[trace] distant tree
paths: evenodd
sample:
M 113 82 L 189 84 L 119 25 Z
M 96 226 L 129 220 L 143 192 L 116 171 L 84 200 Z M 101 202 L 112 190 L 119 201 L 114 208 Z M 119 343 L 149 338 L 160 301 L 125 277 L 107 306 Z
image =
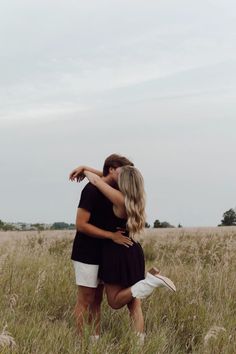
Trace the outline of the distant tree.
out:
M 178 228 L 182 228 L 183 227 L 179 222 L 178 227 Z
M 153 226 L 153 228 L 160 228 L 161 226 L 161 222 L 159 220 L 155 220 Z
M 4 225 L 4 223 L 0 218 L 0 230 L 3 229 Z
M 15 230 L 15 227 L 11 224 L 6 223 L 1 220 L 0 221 L 0 230 L 7 231 L 11 231 Z
M 11 224 L 5 223 L 3 227 L 3 230 L 6 231 L 14 231 L 15 229 L 15 227 Z
M 161 222 L 161 227 L 164 228 L 174 228 L 174 226 L 169 223 L 164 221 L 165 222 Z
M 75 230 L 76 228 L 75 224 L 71 223 L 71 225 L 70 223 L 68 228 L 71 230 Z
M 26 230 L 26 225 L 27 224 L 23 223 L 21 225 L 21 230 L 24 231 Z
M 221 220 L 221 224 L 217 226 L 235 226 L 236 224 L 236 214 L 235 210 L 233 210 L 232 208 L 230 209 L 223 214 L 223 219 Z
M 0 230 L 5 231 L 11 231 L 15 230 L 15 229 L 14 225 L 10 224 L 11 223 L 6 223 L 1 220 L 0 221 Z
M 150 228 L 150 224 L 146 222 L 145 223 L 145 228 Z
M 155 228 L 174 228 L 174 226 L 169 223 L 165 221 L 163 222 L 158 221 L 160 220 L 155 220 L 153 226 Z
M 64 222 L 55 222 L 51 227 L 51 229 L 58 230 L 70 229 L 69 228 L 69 224 L 68 224 Z
M 31 228 L 32 227 L 37 229 L 37 231 L 43 231 L 44 229 L 44 225 L 39 223 L 34 223 L 36 224 L 31 224 Z

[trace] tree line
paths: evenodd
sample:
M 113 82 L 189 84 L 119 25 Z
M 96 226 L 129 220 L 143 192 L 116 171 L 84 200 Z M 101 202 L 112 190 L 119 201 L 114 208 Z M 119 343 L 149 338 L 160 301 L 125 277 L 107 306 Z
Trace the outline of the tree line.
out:
M 5 231 L 32 231 L 37 230 L 35 231 L 52 230 L 75 230 L 75 224 L 70 223 L 70 224 L 63 222 L 56 222 L 52 224 L 34 223 L 30 224 L 22 223 L 6 223 L 1 220 L 0 221 L 0 230 Z
M 39 231 L 48 230 L 75 230 L 75 224 L 70 223 L 70 224 L 63 222 L 56 222 L 51 225 L 47 224 L 37 223 L 32 224 L 18 223 L 6 223 L 0 220 L 0 230 L 5 231 L 22 231 L 35 230 Z M 221 222 L 218 226 L 236 226 L 236 214 L 235 210 L 231 208 L 224 213 Z M 145 225 L 146 228 L 174 228 L 175 226 L 166 221 L 161 221 L 157 219 L 154 222 L 152 226 L 146 222 Z M 178 224 L 178 228 L 184 227 L 180 224 Z
M 236 226 L 236 211 L 232 208 L 223 213 L 223 217 L 220 224 L 218 224 L 219 228 L 221 226 Z M 153 228 L 171 228 L 176 227 L 165 221 L 163 222 L 158 221 L 160 220 L 155 220 L 153 226 Z M 179 223 L 178 228 L 184 227 L 180 224 Z M 150 225 L 146 223 L 146 227 L 150 227 Z

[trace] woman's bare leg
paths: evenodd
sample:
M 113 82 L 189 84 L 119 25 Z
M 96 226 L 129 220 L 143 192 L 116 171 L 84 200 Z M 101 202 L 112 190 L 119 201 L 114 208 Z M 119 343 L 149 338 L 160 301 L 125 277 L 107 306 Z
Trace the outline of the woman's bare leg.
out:
M 110 306 L 114 309 L 118 309 L 122 307 L 127 304 L 135 298 L 132 296 L 131 287 L 127 288 L 124 288 L 118 285 L 110 284 L 105 284 L 105 286 L 108 302 Z M 156 268 L 154 267 L 150 270 L 151 274 L 159 274 L 160 271 Z
M 141 300 L 139 299 L 135 299 L 133 298 L 127 305 L 128 308 L 130 312 L 130 316 L 132 321 L 135 332 L 137 332 L 137 334 L 143 333 L 144 331 L 144 322 L 142 310 L 141 305 Z
M 129 303 L 134 299 L 131 293 L 131 288 L 122 288 L 121 286 L 117 285 L 109 284 L 105 284 L 105 288 L 107 297 L 108 303 L 113 309 L 119 309 L 125 305 Z
M 107 296 L 108 304 L 114 309 L 119 309 L 125 305 L 128 307 L 134 328 L 137 333 L 138 334 L 143 333 L 144 329 L 144 322 L 140 299 L 133 298 L 131 292 L 130 288 L 125 288 L 125 289 L 118 285 L 105 284 L 105 288 Z
M 166 287 L 174 292 L 176 290 L 173 282 L 169 279 L 163 276 L 159 275 L 159 271 L 157 268 L 153 267 L 147 274 L 146 278 L 138 282 L 131 287 L 125 288 L 118 285 L 112 284 L 105 284 L 106 293 L 109 305 L 114 309 L 119 309 L 130 302 L 135 298 L 144 298 L 147 296 L 149 296 L 156 287 Z

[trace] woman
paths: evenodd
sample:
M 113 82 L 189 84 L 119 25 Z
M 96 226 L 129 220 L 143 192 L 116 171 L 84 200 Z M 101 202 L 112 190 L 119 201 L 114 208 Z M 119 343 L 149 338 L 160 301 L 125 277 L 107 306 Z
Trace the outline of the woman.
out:
M 127 304 L 134 324 L 134 328 L 141 338 L 145 335 L 143 334 L 144 326 L 140 299 L 148 296 L 157 287 L 164 286 L 173 291 L 177 290 L 171 280 L 158 274 L 158 271 L 154 268 L 149 272 L 145 279 L 144 272 L 145 268 L 143 251 L 141 245 L 135 241 L 135 235 L 139 233 L 144 227 L 145 221 L 145 200 L 144 185 L 142 175 L 135 167 L 129 166 L 125 166 L 117 169 L 118 173 L 118 190 L 105 183 L 101 177 L 87 170 L 83 172 L 90 182 L 94 185 L 112 202 L 114 215 L 115 215 L 113 229 L 119 228 L 123 229 L 125 234 L 131 238 L 133 242 L 132 246 L 126 248 L 109 240 L 103 241 L 102 257 L 99 272 L 99 277 L 104 281 L 108 302 L 112 308 L 118 309 Z

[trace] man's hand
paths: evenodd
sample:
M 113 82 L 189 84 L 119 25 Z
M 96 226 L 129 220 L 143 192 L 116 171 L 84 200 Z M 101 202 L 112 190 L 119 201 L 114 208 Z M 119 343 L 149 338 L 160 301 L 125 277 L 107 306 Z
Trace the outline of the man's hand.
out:
M 69 180 L 73 181 L 77 180 L 75 181 L 80 182 L 85 178 L 84 171 L 84 166 L 80 166 L 78 167 L 71 172 L 69 176 Z
M 123 235 L 124 234 L 124 230 L 123 232 L 119 231 L 117 231 L 113 233 L 112 241 L 118 244 L 123 245 L 126 247 L 129 247 L 133 245 L 133 244 L 132 240 L 128 237 Z

